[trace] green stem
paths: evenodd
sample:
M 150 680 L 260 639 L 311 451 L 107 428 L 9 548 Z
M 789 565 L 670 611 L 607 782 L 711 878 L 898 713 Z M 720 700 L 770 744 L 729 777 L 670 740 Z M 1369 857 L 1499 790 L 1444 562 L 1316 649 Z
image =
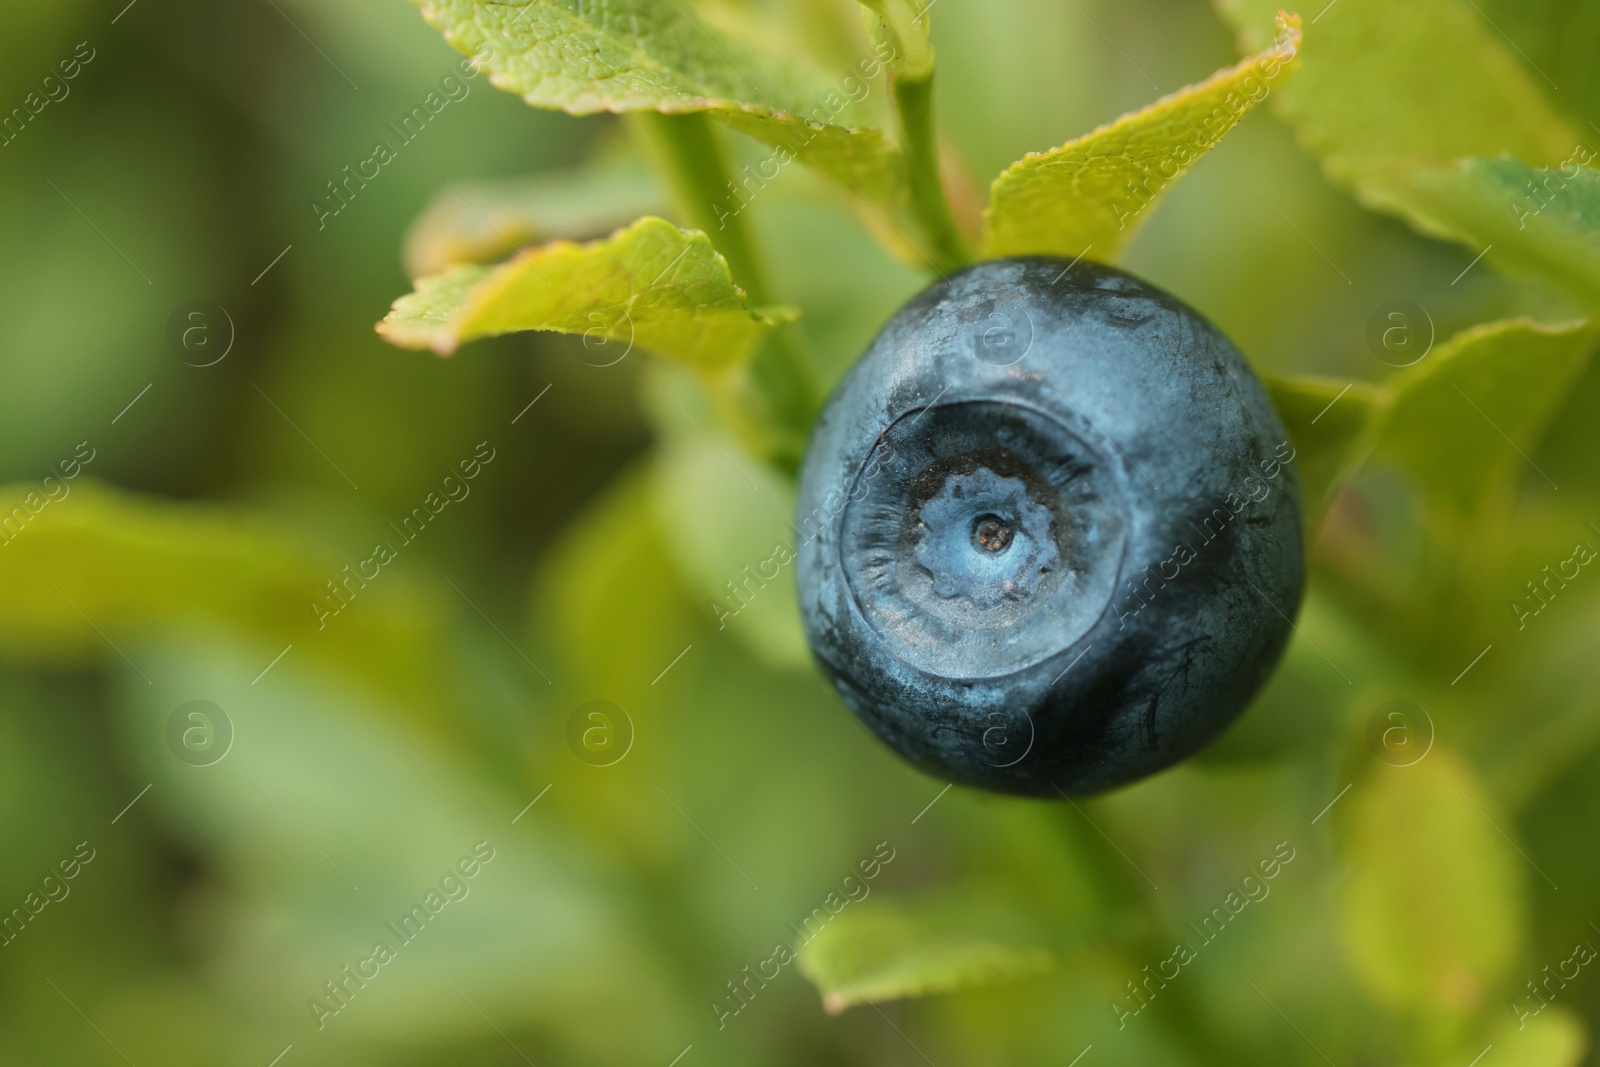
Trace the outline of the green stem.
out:
M 931 246 L 930 258 L 941 272 L 955 269 L 970 261 L 971 255 L 957 226 L 941 180 L 937 136 L 933 119 L 933 76 L 931 70 L 926 77 L 918 79 L 896 76 L 893 83 L 893 93 L 900 124 L 900 141 L 907 165 L 911 206 Z
M 772 291 L 765 266 L 741 215 L 730 196 L 731 172 L 724 147 L 711 119 L 703 114 L 666 115 L 653 112 L 630 112 L 627 117 L 631 131 L 654 160 L 677 205 L 681 217 L 690 226 L 704 231 L 727 261 L 735 283 L 743 287 L 753 308 L 772 303 Z M 744 373 L 734 379 L 708 383 L 721 414 L 752 450 L 785 472 L 794 472 L 802 453 L 807 432 L 821 400 L 816 373 L 793 328 L 778 327 Z
M 1141 879 L 1135 879 L 1127 869 L 1128 861 L 1097 831 L 1089 834 L 1090 818 L 1080 810 L 1058 809 L 1057 825 L 1062 831 L 1073 862 L 1082 864 L 1101 912 L 1109 917 L 1107 924 L 1123 931 L 1113 942 L 1121 949 L 1130 980 L 1140 983 L 1144 976 L 1140 966 L 1166 958 L 1173 952 L 1172 934 L 1159 928 Z M 1164 1028 L 1176 1043 L 1188 1047 L 1195 1062 L 1217 1067 L 1238 1062 L 1238 1057 L 1230 1054 L 1226 1036 L 1219 1030 L 1190 986 L 1194 979 L 1184 979 L 1181 973 L 1162 987 L 1150 1004 L 1151 1026 Z M 1127 1004 L 1136 999 L 1118 989 L 1115 996 Z M 1180 931 L 1177 938 L 1187 942 L 1187 933 Z
M 728 211 L 730 170 L 724 149 L 709 118 L 700 113 L 673 115 L 644 111 L 627 113 L 629 128 L 655 163 L 685 223 L 706 233 L 728 262 L 735 282 L 744 288 L 753 307 L 770 302 L 766 274 L 739 214 Z

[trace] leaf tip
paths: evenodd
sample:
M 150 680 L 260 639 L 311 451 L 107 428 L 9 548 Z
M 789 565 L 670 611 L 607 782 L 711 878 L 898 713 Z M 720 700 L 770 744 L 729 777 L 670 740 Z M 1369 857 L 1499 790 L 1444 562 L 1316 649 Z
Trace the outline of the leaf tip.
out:
M 1280 9 L 1275 18 L 1276 33 L 1272 51 L 1277 52 L 1287 52 L 1286 60 L 1295 58 L 1303 38 L 1303 17 L 1296 11 Z
M 386 342 L 400 348 L 416 350 L 429 350 L 439 357 L 448 357 L 454 354 L 459 345 L 460 338 L 450 329 L 420 330 L 398 318 L 392 313 L 374 326 L 375 332 Z
M 823 1006 L 826 1013 L 831 1016 L 837 1016 L 843 1013 L 851 1004 L 850 999 L 841 993 L 834 992 L 823 995 Z

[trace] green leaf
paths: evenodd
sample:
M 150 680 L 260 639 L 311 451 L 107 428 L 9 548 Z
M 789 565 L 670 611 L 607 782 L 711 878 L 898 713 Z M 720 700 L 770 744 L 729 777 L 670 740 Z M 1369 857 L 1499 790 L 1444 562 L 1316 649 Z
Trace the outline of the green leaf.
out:
M 1437 746 L 1419 762 L 1407 767 L 1376 766 L 1369 778 L 1356 784 L 1341 816 L 1341 847 L 1347 879 L 1341 902 L 1342 933 L 1353 971 L 1372 996 L 1396 1009 L 1435 1008 L 1466 1015 L 1479 1007 L 1491 985 L 1508 973 L 1520 950 L 1524 910 L 1523 861 L 1499 831 L 1515 829 L 1482 790 L 1472 769 Z
M 792 526 L 795 503 L 795 487 L 767 465 L 744 462 L 736 444 L 728 441 L 720 445 L 695 433 L 674 414 L 683 430 L 665 442 L 657 464 L 656 509 L 692 602 L 705 610 L 705 621 L 741 640 L 773 667 L 804 669 L 811 660 L 801 628 L 794 565 L 797 547 Z
M 1043 254 L 1111 261 L 1132 233 L 1132 224 L 1255 106 L 1286 80 L 1298 54 L 1300 35 L 1299 16 L 1279 15 L 1276 41 L 1266 50 L 1083 137 L 1046 152 L 1029 154 L 1005 170 L 994 182 L 986 215 L 986 257 Z
M 585 167 L 504 181 L 477 183 L 453 183 L 441 192 L 410 228 L 405 239 L 405 263 L 412 278 L 438 273 L 458 264 L 497 261 L 525 246 L 558 238 L 581 240 L 603 236 L 645 214 L 659 214 L 665 198 L 648 171 L 634 166 Z
M 579 692 L 604 694 L 629 706 L 651 694 L 650 680 L 682 650 L 695 621 L 677 578 L 677 568 L 653 508 L 655 489 L 649 467 L 639 466 L 625 472 L 576 517 L 545 559 L 536 605 L 539 623 L 550 630 L 565 675 Z
M 702 232 L 681 230 L 659 218 L 645 218 L 605 239 L 584 244 L 560 241 L 527 250 L 498 267 L 470 265 L 418 280 L 415 292 L 400 299 L 376 329 L 393 344 L 451 354 L 459 344 L 483 337 L 524 330 L 544 330 L 583 335 L 586 343 L 619 345 L 619 354 L 636 343 L 707 374 L 742 366 L 770 328 L 793 317 L 787 310 L 751 310 L 723 260 Z
M 1595 159 L 1595 151 L 1583 145 L 1559 167 L 1534 167 L 1510 157 L 1462 160 L 1451 166 L 1418 170 L 1408 176 L 1404 187 L 1414 195 L 1409 202 L 1412 220 L 1422 231 L 1486 251 L 1486 259 L 1499 270 L 1545 277 L 1565 287 L 1591 307 L 1600 305 L 1600 172 L 1580 164 Z
M 404 726 L 386 703 L 286 660 L 260 686 L 251 685 L 252 658 L 246 650 L 208 636 L 142 647 L 153 685 L 124 673 L 120 721 L 126 751 L 153 786 L 147 804 L 218 873 L 195 943 L 208 971 L 257 1005 L 279 1030 L 332 1040 L 429 1042 L 455 1030 L 476 1031 L 487 1013 L 503 1027 L 577 1026 L 578 1057 L 595 1062 L 634 1062 L 688 1011 L 687 996 L 665 978 L 648 931 L 626 918 L 627 885 L 615 875 L 608 842 L 580 832 L 558 811 L 573 799 L 573 783 L 563 780 L 535 807 L 528 804 L 546 782 L 504 787 L 479 766 L 458 764 L 438 741 Z M 205 694 L 231 721 L 235 741 L 215 766 L 196 768 L 173 758 L 165 734 L 172 709 L 190 694 Z M 605 990 L 624 994 L 639 1013 L 627 1027 L 605 1026 Z M 336 1000 L 324 985 L 346 966 L 369 973 L 363 988 L 350 984 Z M 379 941 L 395 954 L 380 970 L 368 963 Z M 426 925 L 401 921 L 419 903 Z M 569 960 L 561 967 L 528 966 L 528 960 Z M 337 1016 L 308 1011 L 309 996 Z
M 1340 0 L 1317 16 L 1314 43 L 1305 51 L 1300 72 L 1280 96 L 1282 109 L 1296 125 L 1306 146 L 1322 158 L 1332 178 L 1354 189 L 1364 204 L 1413 218 L 1423 205 L 1403 189 L 1404 176 L 1417 167 L 1443 164 L 1460 157 L 1506 154 L 1549 165 L 1566 158 L 1579 136 L 1545 99 L 1543 80 L 1523 66 L 1470 0 Z M 1239 31 L 1247 47 L 1260 47 L 1261 28 L 1280 0 L 1217 0 L 1217 6 Z
M 484 0 L 417 0 L 426 18 L 458 49 L 469 54 L 497 87 L 519 94 L 531 105 L 583 115 L 604 111 L 706 112 L 773 147 L 780 147 L 873 200 L 892 198 L 901 182 L 899 157 L 880 130 L 850 125 L 857 110 L 839 83 L 793 58 L 760 50 L 690 0 L 619 0 L 597 4 L 574 0 L 528 0 L 520 5 Z M 872 78 L 882 64 L 864 59 L 861 73 Z
M 1392 398 L 1377 446 L 1378 455 L 1407 469 L 1428 492 L 1463 512 L 1470 512 L 1497 480 L 1515 472 L 1541 482 L 1544 477 L 1529 459 L 1563 398 L 1587 365 L 1594 346 L 1595 328 L 1588 320 L 1547 326 L 1525 318 L 1480 325 L 1457 335 L 1419 362 L 1396 375 L 1388 385 Z
M 1300 480 L 1303 506 L 1308 519 L 1307 536 L 1314 532 L 1315 521 L 1337 487 L 1352 475 L 1367 451 L 1361 447 L 1380 408 L 1380 390 L 1364 383 L 1340 383 L 1330 379 L 1266 377 L 1265 384 L 1295 451 L 1295 466 Z
M 370 582 L 351 576 L 371 549 L 345 557 L 304 544 L 265 520 L 226 508 L 153 501 L 85 481 L 57 482 L 67 493 L 50 502 L 33 485 L 0 487 L 0 517 L 6 524 L 0 548 L 0 655 L 29 662 L 123 662 L 126 642 L 160 631 L 221 630 L 262 649 L 261 669 L 288 644 L 288 655 L 366 678 L 376 689 L 412 707 L 435 710 L 449 697 L 440 665 L 441 621 L 450 615 L 408 579 L 385 568 Z M 333 617 L 319 617 L 312 604 L 338 605 L 328 586 L 333 582 L 350 602 Z
M 1558 1005 L 1541 1008 L 1537 1001 L 1533 1001 L 1525 1010 L 1538 1013 L 1520 1020 L 1520 1024 L 1506 1019 L 1496 1029 L 1493 1045 L 1515 1048 L 1518 1067 L 1575 1067 L 1582 1062 L 1589 1043 L 1586 1027 L 1580 1018 Z
M 915 903 L 879 899 L 846 906 L 801 947 L 798 955 L 801 971 L 823 994 L 825 1009 L 836 1015 L 851 1006 L 940 993 L 1015 980 L 1047 971 L 1056 964 L 1050 952 L 993 936 L 993 920 L 985 915 L 997 906 L 994 894 L 969 897 L 964 894 Z
M 928 40 L 929 27 L 926 16 L 931 3 L 924 5 L 918 0 L 859 0 L 865 10 L 863 19 L 874 45 L 884 43 L 894 50 L 896 57 L 893 66 L 897 76 L 921 81 L 930 78 L 934 69 L 934 52 Z

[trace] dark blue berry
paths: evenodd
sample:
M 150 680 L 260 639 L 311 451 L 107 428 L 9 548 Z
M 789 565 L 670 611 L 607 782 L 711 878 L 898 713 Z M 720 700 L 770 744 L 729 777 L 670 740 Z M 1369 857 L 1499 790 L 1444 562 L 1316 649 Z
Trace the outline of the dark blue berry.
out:
M 1113 268 L 1040 257 L 984 262 L 931 286 L 897 313 L 838 387 L 816 423 L 800 479 L 798 576 L 805 629 L 816 657 L 845 700 L 877 735 L 927 773 L 995 790 L 1044 795 L 1100 791 L 1168 767 L 1208 743 L 1247 705 L 1281 653 L 1302 593 L 1304 570 L 1299 495 L 1288 440 L 1259 382 L 1231 343 L 1209 322 L 1171 296 Z

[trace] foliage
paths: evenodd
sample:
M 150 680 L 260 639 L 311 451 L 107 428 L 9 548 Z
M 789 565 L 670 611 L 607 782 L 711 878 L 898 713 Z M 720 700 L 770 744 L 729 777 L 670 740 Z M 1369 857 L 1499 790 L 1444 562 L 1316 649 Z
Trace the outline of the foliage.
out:
M 997 257 L 1038 254 L 1073 258 L 1081 254 L 1109 262 L 1131 234 L 1127 224 L 1155 201 L 1169 184 L 1178 180 L 1258 103 L 1290 74 L 1301 36 L 1298 18 L 1279 21 L 1279 37 L 1269 49 L 1095 132 L 1053 150 L 1028 155 L 996 177 L 987 214 L 986 256 Z
M 417 293 L 399 300 L 378 331 L 394 344 L 449 354 L 464 341 L 521 330 L 538 329 L 575 333 L 598 343 L 641 344 L 709 374 L 745 363 L 766 328 L 780 322 L 783 313 L 751 310 L 706 235 L 683 231 L 660 219 L 647 217 L 605 239 L 581 246 L 566 242 L 536 248 L 495 270 L 470 264 L 419 280 Z
M 1342 0 L 1294 15 L 1264 0 L 921 4 L 918 0 L 419 0 L 426 23 L 396 0 L 289 1 L 231 8 L 31 6 L 0 46 L 0 88 L 32 118 L 3 138 L 9 358 L 0 362 L 0 868 L 0 909 L 26 918 L 0 934 L 0 1062 L 207 1064 L 666 1063 L 1353 1063 L 1574 1065 L 1595 1060 L 1600 743 L 1592 643 L 1600 618 L 1600 376 L 1591 317 L 1600 298 L 1600 173 L 1594 169 L 1592 3 Z M 920 778 L 869 739 L 808 663 L 794 615 L 792 468 L 819 399 L 895 306 L 972 258 L 1024 253 L 1118 261 L 1221 323 L 1262 373 L 1298 457 L 1313 578 L 1293 642 L 1263 696 L 1219 743 L 1178 769 L 1103 798 L 1049 805 L 983 796 Z M 234 349 L 205 368 L 170 346 L 174 309 L 204 297 L 228 309 Z M 222 709 L 232 745 L 211 764 L 185 754 L 180 706 L 196 699 Z M 437 890 L 414 946 L 385 927 Z M 372 139 L 421 125 L 372 177 Z M 59 62 L 87 37 L 99 56 L 65 84 Z M 60 894 L 60 871 L 79 841 L 98 851 Z M 376 938 L 405 946 L 358 983 Z M 482 841 L 496 856 L 468 879 L 455 865 Z

